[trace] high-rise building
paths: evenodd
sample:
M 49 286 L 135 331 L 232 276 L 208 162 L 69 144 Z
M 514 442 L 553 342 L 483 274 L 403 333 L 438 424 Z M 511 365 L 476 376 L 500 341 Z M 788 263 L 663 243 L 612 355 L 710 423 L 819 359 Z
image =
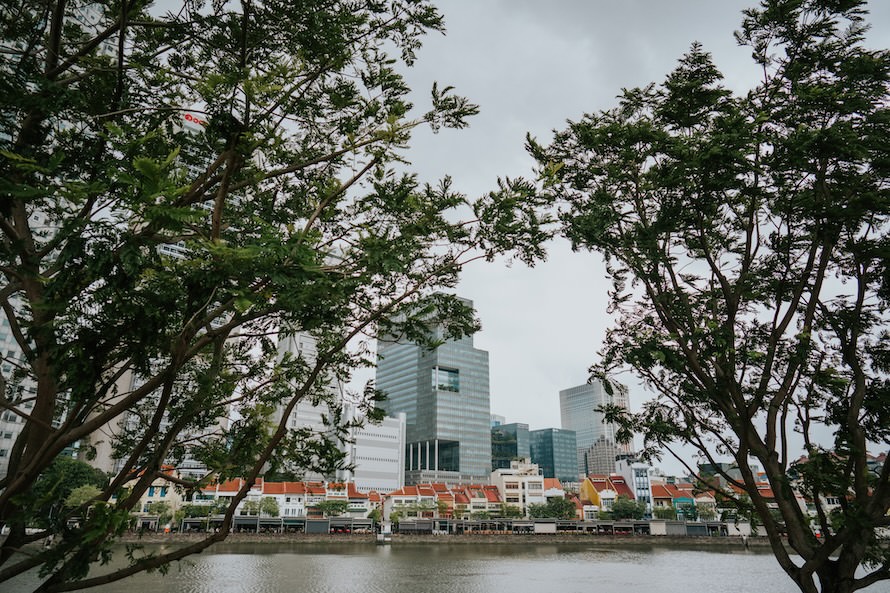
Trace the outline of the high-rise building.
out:
M 518 423 L 500 424 L 491 428 L 491 445 L 492 471 L 499 469 L 507 469 L 511 467 L 511 462 L 520 459 L 530 458 L 529 429 L 528 424 Z
M 618 445 L 604 436 L 600 436 L 590 447 L 582 451 L 584 462 L 584 473 L 587 475 L 591 474 L 608 475 L 616 471 L 616 460 L 619 455 Z
M 353 482 L 357 491 L 364 493 L 375 491 L 385 493 L 400 489 L 404 486 L 406 414 L 400 414 L 396 417 L 386 417 L 378 425 L 366 422 L 364 427 L 353 429 L 351 436 L 351 442 L 346 445 L 347 453 L 346 462 L 353 467 L 341 476 L 344 481 Z M 347 414 L 351 419 L 356 413 L 355 406 L 349 406 Z
M 579 474 L 586 475 L 591 473 L 587 467 L 587 456 L 591 447 L 600 440 L 616 445 L 616 454 L 629 454 L 632 448 L 630 444 L 619 444 L 616 439 L 617 425 L 605 422 L 604 413 L 598 410 L 601 406 L 612 405 L 629 408 L 627 389 L 620 385 L 615 385 L 612 394 L 608 393 L 600 381 L 593 381 L 582 385 L 563 390 L 559 392 L 562 428 L 575 431 L 577 442 L 577 466 Z M 613 466 L 608 473 L 615 471 Z
M 488 352 L 475 348 L 472 335 L 455 340 L 448 340 L 432 350 L 411 343 L 382 339 L 378 341 L 376 387 L 386 393 L 388 399 L 380 405 L 390 416 L 404 412 L 407 420 L 406 485 L 427 482 L 478 483 L 487 481 L 491 470 L 491 448 Z M 435 336 L 441 337 L 441 328 L 429 328 Z
M 570 483 L 579 481 L 579 475 L 577 461 L 577 449 L 575 432 L 571 430 L 552 428 L 529 431 L 531 460 L 540 467 L 543 476 L 549 478 L 555 478 L 563 482 Z

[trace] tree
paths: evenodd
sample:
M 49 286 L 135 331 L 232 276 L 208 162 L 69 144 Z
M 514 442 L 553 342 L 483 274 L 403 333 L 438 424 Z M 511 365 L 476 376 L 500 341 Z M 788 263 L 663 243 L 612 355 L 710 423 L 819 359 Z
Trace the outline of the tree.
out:
M 646 512 L 646 508 L 645 503 L 631 499 L 625 495 L 619 495 L 613 502 L 611 512 L 614 519 L 642 519 Z
M 321 501 L 314 505 L 314 508 L 320 512 L 326 517 L 337 517 L 343 515 L 348 510 L 348 502 L 344 500 L 324 500 L 326 501 Z
M 545 504 L 532 504 L 528 505 L 528 516 L 534 518 L 553 518 L 567 520 L 576 519 L 576 507 L 572 501 L 561 497 L 553 497 L 548 499 Z
M 108 477 L 105 473 L 90 466 L 86 463 L 67 456 L 59 456 L 40 476 L 30 492 L 31 515 L 29 521 L 30 525 L 41 528 L 61 529 L 67 518 L 62 511 L 63 506 L 73 509 L 80 506 L 67 503 L 74 492 L 85 487 L 95 487 L 101 490 L 107 486 Z
M 367 518 L 371 519 L 375 524 L 380 522 L 382 518 L 382 511 L 378 508 L 374 508 L 368 513 Z
M 658 519 L 665 520 L 677 520 L 677 515 L 676 510 L 672 507 L 655 507 L 653 510 L 653 516 Z
M 165 501 L 157 501 L 149 503 L 146 514 L 158 516 L 158 526 L 169 523 L 173 518 L 173 511 L 171 505 Z
M 278 501 L 275 497 L 263 497 L 260 502 L 259 508 L 260 514 L 270 517 L 278 517 L 280 512 Z
M 332 387 L 347 381 L 353 368 L 372 364 L 368 342 L 380 332 L 432 344 L 421 328 L 442 323 L 446 340 L 478 329 L 472 311 L 439 290 L 453 287 L 464 264 L 504 254 L 529 263 L 543 255 L 540 201 L 527 189 L 502 188 L 476 200 L 453 192 L 449 179 L 427 186 L 405 170 L 402 153 L 417 126 L 462 128 L 478 108 L 446 87 L 433 86 L 430 109 L 413 113 L 399 68 L 412 62 L 424 33 L 442 29 L 442 18 L 428 0 L 186 2 L 174 13 L 144 2 L 22 1 L 0 7 L 5 53 L 0 69 L 0 91 L 5 101 L 0 117 L 0 309 L 21 356 L 4 354 L 0 409 L 23 419 L 0 488 L 0 521 L 11 528 L 0 554 L 0 583 L 38 566 L 47 576 L 40 591 L 65 591 L 108 583 L 201 551 L 229 534 L 235 510 L 261 473 L 312 470 L 329 473 L 344 463 L 337 443 L 350 428 Z M 150 556 L 133 556 L 123 569 L 88 578 L 89 564 L 107 559 L 134 506 L 165 464 L 175 465 L 187 456 L 202 462 L 209 472 L 203 481 L 176 478 L 177 485 L 194 491 L 211 479 L 245 478 L 217 530 L 201 541 Z M 40 514 L 28 492 L 63 450 L 78 443 L 91 455 L 109 432 L 121 470 L 102 489 L 101 501 L 122 496 L 36 554 L 16 554 L 30 541 L 50 534 L 27 535 L 25 526 Z M 289 429 L 285 420 L 301 400 L 329 408 L 325 433 Z M 278 355 L 276 340 L 299 331 L 313 336 L 316 355 Z M 373 402 L 381 397 L 370 384 L 363 393 L 347 395 L 374 420 Z
M 522 509 L 516 505 L 501 503 L 500 516 L 506 518 L 521 518 L 523 515 Z
M 761 83 L 741 97 L 721 86 L 722 76 L 704 50 L 696 44 L 662 84 L 624 91 L 616 109 L 586 116 L 558 134 L 547 148 L 530 139 L 529 148 L 540 163 L 545 192 L 564 200 L 565 231 L 576 247 L 603 252 L 612 282 L 610 310 L 617 318 L 592 372 L 603 380 L 625 368 L 637 373 L 657 395 L 636 416 L 607 408 L 607 418 L 643 435 L 651 453 L 674 450 L 676 443 L 692 444 L 711 465 L 721 456 L 731 456 L 742 474 L 738 479 L 720 471 L 723 480 L 747 493 L 781 566 L 802 591 L 846 592 L 863 588 L 890 576 L 888 548 L 879 531 L 890 523 L 890 465 L 878 473 L 868 472 L 866 458 L 869 440 L 886 443 L 890 430 L 889 348 L 887 333 L 890 270 L 887 266 L 890 153 L 890 53 L 863 48 L 866 12 L 862 1 L 769 0 L 746 12 L 736 39 L 750 48 L 764 75 Z M 795 490 L 813 501 L 832 495 L 843 501 L 835 520 L 818 504 L 815 523 L 827 537 L 815 538 L 809 517 L 795 499 Z M 781 517 L 778 522 L 758 486 L 753 463 L 763 468 Z M 792 481 L 787 472 L 802 446 L 809 458 L 799 480 Z M 862 562 L 870 569 L 863 575 L 854 574 Z M 721 494 L 739 499 L 729 487 Z M 831 433 L 830 443 L 816 436 Z
M 65 507 L 72 508 L 77 508 L 90 502 L 101 494 L 101 489 L 91 484 L 87 484 L 73 489 L 65 500 Z

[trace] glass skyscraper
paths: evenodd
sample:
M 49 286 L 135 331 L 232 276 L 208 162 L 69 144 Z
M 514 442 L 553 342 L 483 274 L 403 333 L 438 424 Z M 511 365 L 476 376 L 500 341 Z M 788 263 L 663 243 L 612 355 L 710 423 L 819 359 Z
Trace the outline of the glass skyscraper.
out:
M 387 394 L 387 400 L 381 404 L 387 415 L 405 414 L 407 419 L 406 438 L 406 484 L 436 481 L 451 483 L 487 482 L 491 469 L 491 435 L 488 352 L 474 348 L 472 335 L 456 340 L 449 340 L 431 351 L 414 344 L 395 341 L 378 340 L 376 387 Z M 439 333 L 439 328 L 432 328 L 432 332 Z
M 511 423 L 509 424 L 502 424 L 492 427 L 491 431 L 492 447 L 491 452 L 492 462 L 491 467 L 492 471 L 499 469 L 509 469 L 513 460 L 530 459 L 529 426 L 523 423 Z
M 575 432 L 571 430 L 552 428 L 530 431 L 530 449 L 532 462 L 538 465 L 544 477 L 558 479 L 562 482 L 579 482 L 579 476 L 577 461 L 577 448 Z
M 608 404 L 629 408 L 627 389 L 620 385 L 615 385 L 612 395 L 608 394 L 600 381 L 595 381 L 560 391 L 559 393 L 562 428 L 575 431 L 577 440 L 577 470 L 581 475 L 591 472 L 587 465 L 587 455 L 596 442 L 607 442 L 616 446 L 616 454 L 629 454 L 633 446 L 616 443 L 617 426 L 605 422 L 604 414 L 597 409 Z M 613 467 L 608 473 L 614 472 Z

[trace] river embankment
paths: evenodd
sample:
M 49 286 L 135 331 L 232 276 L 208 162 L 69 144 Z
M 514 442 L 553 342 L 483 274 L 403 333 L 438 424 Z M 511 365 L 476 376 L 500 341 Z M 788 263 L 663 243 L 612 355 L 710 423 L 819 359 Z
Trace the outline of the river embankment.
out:
M 453 535 L 393 534 L 389 545 L 411 544 L 448 545 L 492 545 L 581 544 L 609 547 L 660 547 L 682 549 L 700 549 L 708 547 L 733 548 L 769 548 L 767 537 L 714 536 L 710 537 L 679 536 L 624 535 L 620 536 L 583 534 L 509 534 L 469 534 Z M 305 544 L 361 544 L 376 545 L 375 534 L 349 534 L 259 533 L 231 533 L 219 546 L 230 544 Z M 195 533 L 182 534 L 176 533 L 129 534 L 120 541 L 126 543 L 134 543 L 183 545 L 200 541 L 207 534 Z

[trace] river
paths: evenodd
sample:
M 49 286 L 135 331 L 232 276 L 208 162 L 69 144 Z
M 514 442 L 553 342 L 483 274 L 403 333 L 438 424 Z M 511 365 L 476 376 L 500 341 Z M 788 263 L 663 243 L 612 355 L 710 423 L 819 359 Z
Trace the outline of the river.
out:
M 141 574 L 91 591 L 105 593 L 375 593 L 686 593 L 705 590 L 709 593 L 793 593 L 797 590 L 767 550 L 671 549 L 664 547 L 614 547 L 580 544 L 479 545 L 403 544 L 384 546 L 369 544 L 222 544 L 179 565 L 173 565 L 167 575 Z M 890 593 L 890 584 L 883 583 L 868 589 L 866 593 Z M 15 591 L 29 590 L 21 581 Z

